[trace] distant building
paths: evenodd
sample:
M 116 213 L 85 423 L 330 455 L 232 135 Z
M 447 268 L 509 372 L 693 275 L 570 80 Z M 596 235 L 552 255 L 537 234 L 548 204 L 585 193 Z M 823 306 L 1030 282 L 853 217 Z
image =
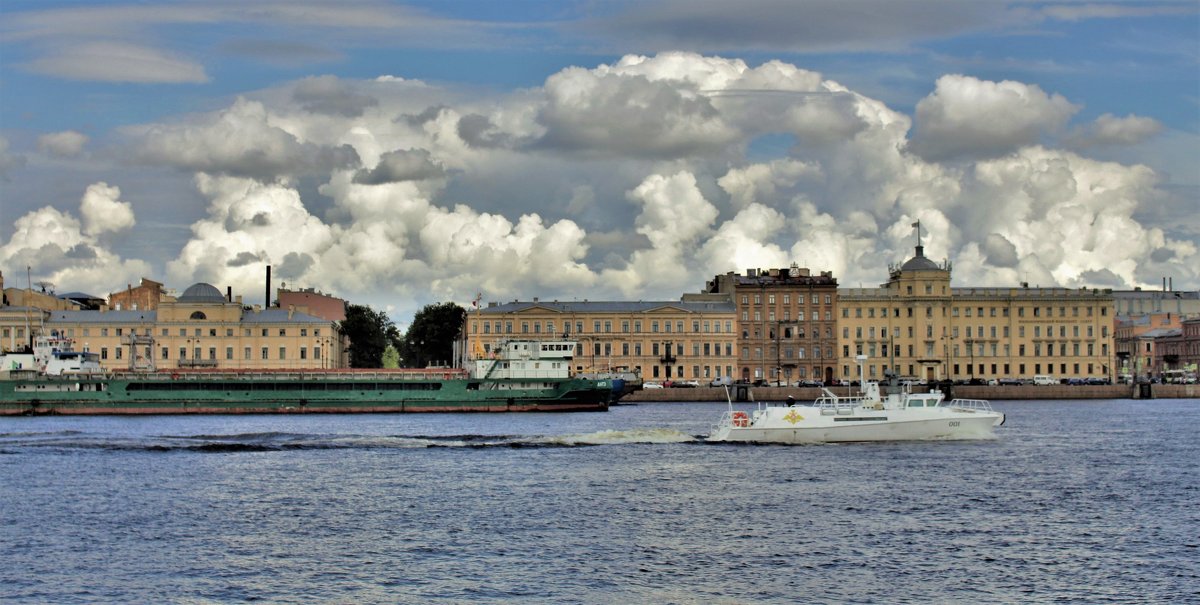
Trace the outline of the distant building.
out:
M 158 308 L 160 302 L 171 299 L 163 288 L 163 284 L 146 278 L 141 278 L 140 284 L 135 287 L 130 285 L 123 291 L 108 294 L 108 307 L 113 310 L 154 310 Z
M 36 289 L 31 287 L 23 288 L 6 288 L 2 272 L 0 272 L 0 300 L 4 306 L 23 307 L 28 307 L 45 311 L 64 310 L 69 310 L 81 308 L 78 302 L 57 296 L 43 284 Z
M 837 281 L 829 271 L 814 275 L 809 269 L 794 265 L 787 269 L 748 269 L 744 275 L 732 273 L 717 276 L 706 284 L 705 292 L 731 296 L 736 306 L 738 343 L 738 378 L 743 381 L 762 380 L 792 384 L 805 378 L 829 382 L 835 375 L 837 338 L 835 333 L 838 302 Z
M 243 307 L 240 300 L 231 301 L 211 284 L 198 283 L 190 287 L 176 300 L 160 299 L 155 310 L 144 309 L 52 312 L 45 318 L 43 329 L 74 340 L 76 348 L 99 353 L 102 366 L 111 369 L 147 369 L 198 368 L 227 369 L 310 369 L 347 367 L 344 340 L 336 323 L 298 311 L 294 308 L 251 309 Z
M 1113 292 L 1114 303 L 1117 319 L 1150 315 L 1171 314 L 1185 318 L 1200 317 L 1200 291 L 1177 291 L 1169 288 L 1166 281 L 1163 290 L 1145 290 L 1140 288 L 1133 290 L 1118 290 Z
M 467 315 L 468 351 L 485 355 L 496 349 L 496 343 L 506 339 L 519 338 L 549 340 L 568 338 L 578 341 L 573 368 L 576 372 L 603 371 L 639 371 L 645 380 L 687 380 L 706 381 L 735 374 L 736 356 L 735 307 L 727 296 L 685 295 L 681 301 L 622 302 L 545 302 L 535 299 L 530 302 L 492 303 Z
M 863 371 L 867 379 L 882 379 L 886 369 L 898 375 L 930 380 L 949 380 L 1014 378 L 1029 379 L 1036 375 L 1052 375 L 1059 378 L 1113 377 L 1113 298 L 1110 290 L 1047 288 L 950 288 L 952 266 L 947 262 L 939 264 L 925 257 L 919 241 L 914 256 L 898 267 L 889 267 L 889 281 L 878 288 L 839 289 L 840 378 L 857 379 L 857 356 L 866 355 Z
M 324 294 L 311 288 L 296 290 L 289 290 L 282 287 L 277 290 L 277 298 L 278 306 L 285 309 L 291 307 L 298 309 L 304 309 L 306 313 L 330 321 L 340 322 L 345 320 L 346 300 Z
M 1152 367 L 1155 374 L 1170 382 L 1185 381 L 1195 381 L 1200 363 L 1200 318 L 1183 321 L 1178 329 L 1168 330 L 1153 337 L 1153 362 Z
M 1116 352 L 1116 362 L 1118 377 L 1127 379 L 1146 378 L 1154 375 L 1160 370 L 1161 362 L 1155 362 L 1161 356 L 1156 353 L 1156 338 L 1170 335 L 1179 332 L 1182 326 L 1181 316 L 1175 313 L 1156 313 L 1124 315 L 1116 320 L 1114 344 Z

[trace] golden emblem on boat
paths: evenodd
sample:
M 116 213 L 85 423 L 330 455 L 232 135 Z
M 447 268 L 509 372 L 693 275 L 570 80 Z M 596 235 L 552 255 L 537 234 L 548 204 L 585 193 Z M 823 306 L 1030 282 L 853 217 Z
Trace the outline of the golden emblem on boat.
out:
M 804 419 L 797 411 L 793 409 L 788 414 L 784 416 L 784 419 L 794 425 L 798 422 Z

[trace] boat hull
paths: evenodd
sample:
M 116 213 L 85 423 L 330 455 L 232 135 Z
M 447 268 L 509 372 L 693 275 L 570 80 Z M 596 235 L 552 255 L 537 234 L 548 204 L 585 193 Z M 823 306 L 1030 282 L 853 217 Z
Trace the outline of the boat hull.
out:
M 223 379 L 197 378 L 84 378 L 70 379 L 0 380 L 0 415 L 215 414 L 312 413 L 491 412 L 607 411 L 612 387 L 607 381 L 572 379 L 541 379 L 536 386 L 514 380 L 447 379 L 443 380 L 332 380 L 316 377 Z
M 800 444 L 924 440 L 964 440 L 989 439 L 994 437 L 993 428 L 1003 423 L 1004 416 L 996 412 L 983 412 L 938 410 L 943 413 L 913 415 L 907 418 L 901 417 L 896 413 L 873 412 L 853 415 L 823 415 L 819 409 L 795 407 L 795 421 L 789 421 L 784 413 L 766 414 L 760 411 L 751 423 L 748 418 L 745 426 L 736 426 L 731 422 L 721 422 L 709 436 L 708 441 Z

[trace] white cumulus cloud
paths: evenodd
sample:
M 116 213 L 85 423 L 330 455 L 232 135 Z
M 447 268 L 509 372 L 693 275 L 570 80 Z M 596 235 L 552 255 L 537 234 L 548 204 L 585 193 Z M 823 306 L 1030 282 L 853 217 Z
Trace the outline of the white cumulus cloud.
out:
M 107 232 L 114 232 L 132 228 L 136 223 L 131 203 L 119 201 L 120 189 L 102 182 L 89 185 L 81 201 L 81 211 L 84 221 L 84 234 L 94 236 Z
M 956 74 L 939 77 L 933 93 L 920 101 L 916 108 L 916 130 L 909 148 L 928 160 L 995 157 L 1038 142 L 1042 133 L 1058 131 L 1079 108 L 1060 95 L 1045 93 L 1039 86 L 1011 81 L 993 82 Z
M 43 135 L 38 138 L 37 144 L 39 151 L 58 157 L 72 157 L 79 156 L 89 139 L 85 134 L 69 130 L 60 132 Z

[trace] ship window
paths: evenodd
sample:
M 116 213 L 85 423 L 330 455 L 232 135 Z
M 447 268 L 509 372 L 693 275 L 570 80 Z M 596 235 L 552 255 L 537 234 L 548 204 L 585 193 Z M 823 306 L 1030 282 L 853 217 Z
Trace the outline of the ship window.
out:
M 199 311 L 195 311 L 190 315 L 190 319 L 195 320 L 206 320 L 207 318 L 203 312 Z
M 924 403 L 923 400 L 915 399 L 909 401 L 909 407 L 924 407 Z

